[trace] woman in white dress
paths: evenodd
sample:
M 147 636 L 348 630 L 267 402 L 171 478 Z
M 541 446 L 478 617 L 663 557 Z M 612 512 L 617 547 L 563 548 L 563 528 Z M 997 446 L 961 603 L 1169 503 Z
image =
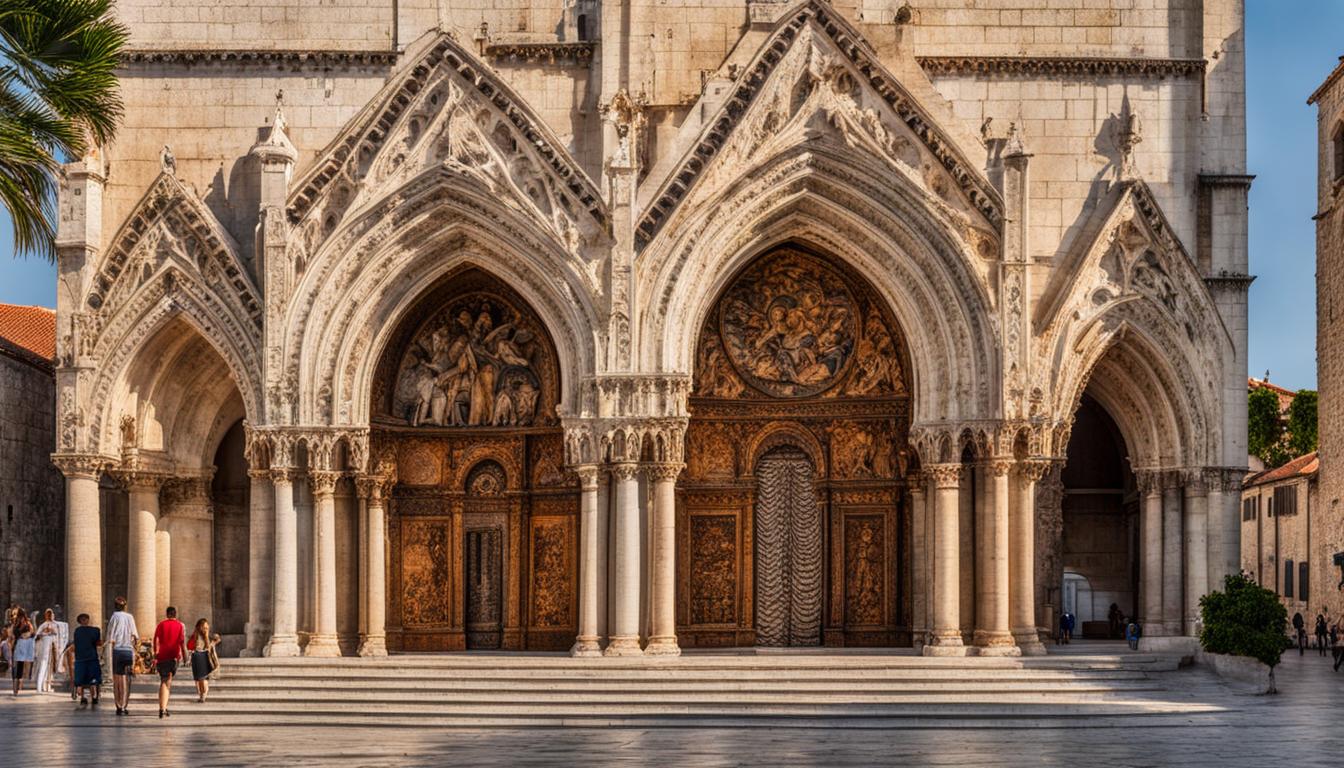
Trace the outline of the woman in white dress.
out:
M 55 621 L 54 611 L 49 608 L 44 611 L 43 621 L 36 630 L 36 689 L 38 693 L 49 693 L 54 689 L 52 684 L 56 674 L 62 670 L 62 658 L 60 641 L 61 629 L 60 624 Z

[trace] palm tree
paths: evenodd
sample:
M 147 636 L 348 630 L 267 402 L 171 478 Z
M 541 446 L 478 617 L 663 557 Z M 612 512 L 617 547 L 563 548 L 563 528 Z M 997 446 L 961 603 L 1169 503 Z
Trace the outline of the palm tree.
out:
M 13 222 L 17 254 L 35 254 L 51 260 L 55 255 L 55 194 L 61 162 L 82 157 L 91 146 L 100 146 L 112 138 L 123 111 L 115 71 L 128 31 L 111 17 L 112 0 L 0 0 L 0 202 L 8 209 Z

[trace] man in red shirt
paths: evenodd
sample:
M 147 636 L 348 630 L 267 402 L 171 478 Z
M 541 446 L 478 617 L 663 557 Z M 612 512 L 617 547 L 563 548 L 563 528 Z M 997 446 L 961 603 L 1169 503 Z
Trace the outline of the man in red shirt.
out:
M 166 618 L 157 625 L 153 640 L 153 650 L 160 679 L 158 696 L 159 704 L 159 718 L 169 716 L 168 705 L 171 681 L 177 670 L 178 662 L 186 662 L 185 625 L 177 619 L 176 607 L 169 606 L 166 610 Z

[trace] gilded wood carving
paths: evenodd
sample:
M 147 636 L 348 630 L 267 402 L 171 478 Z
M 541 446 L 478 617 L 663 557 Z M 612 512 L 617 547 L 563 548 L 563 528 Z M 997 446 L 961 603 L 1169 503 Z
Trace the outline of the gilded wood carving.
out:
M 690 590 L 690 617 L 693 624 L 733 624 L 737 618 L 737 550 L 736 517 L 732 515 L 693 515 L 690 520 L 693 555 L 696 567 L 692 575 Z
M 452 561 L 450 552 L 451 524 L 447 519 L 417 520 L 403 524 L 401 537 L 402 607 L 402 624 L 409 628 L 446 627 L 450 622 L 451 588 L 450 568 Z
M 534 520 L 532 531 L 532 588 L 533 626 L 540 628 L 552 628 L 569 627 L 575 622 L 572 613 L 573 596 L 571 575 L 572 567 L 572 552 L 569 520 L 562 518 L 553 520 Z
M 846 624 L 861 625 L 878 625 L 884 622 L 883 608 L 885 597 L 884 561 L 885 557 L 883 517 L 876 515 L 847 515 L 845 521 L 845 608 Z

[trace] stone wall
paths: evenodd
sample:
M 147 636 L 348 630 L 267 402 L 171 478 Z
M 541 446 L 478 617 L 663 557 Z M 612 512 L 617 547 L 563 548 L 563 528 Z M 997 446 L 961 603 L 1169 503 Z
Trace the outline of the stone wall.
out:
M 34 611 L 64 603 L 64 481 L 48 458 L 55 448 L 55 390 L 52 372 L 0 352 L 0 599 Z
M 1344 123 L 1344 78 L 1338 68 L 1332 79 L 1315 97 L 1318 114 L 1318 200 L 1316 253 L 1317 257 L 1317 379 L 1322 406 L 1319 413 L 1320 461 L 1318 508 L 1323 512 L 1313 540 L 1314 602 L 1328 606 L 1333 617 L 1344 614 L 1344 592 L 1340 591 L 1341 574 L 1332 562 L 1333 553 L 1344 552 L 1344 509 L 1340 505 L 1344 495 L 1344 407 L 1339 407 L 1344 401 L 1344 204 L 1344 178 L 1337 177 L 1334 137 Z

